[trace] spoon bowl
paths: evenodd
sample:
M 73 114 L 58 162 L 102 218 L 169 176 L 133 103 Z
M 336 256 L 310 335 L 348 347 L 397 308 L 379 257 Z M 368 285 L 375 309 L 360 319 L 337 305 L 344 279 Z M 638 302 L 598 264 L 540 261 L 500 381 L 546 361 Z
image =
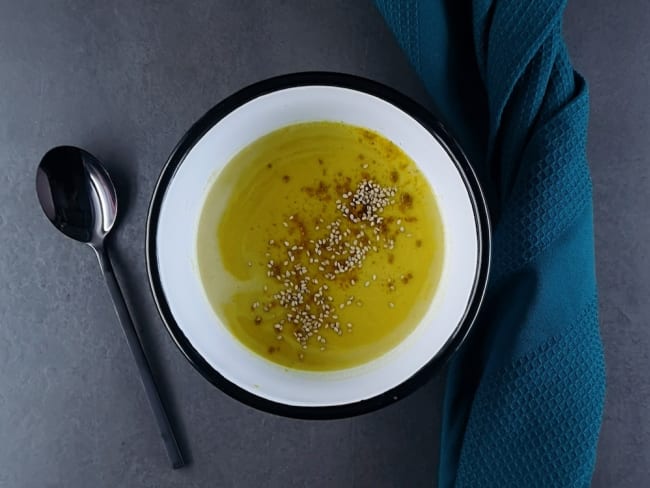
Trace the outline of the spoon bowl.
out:
M 98 160 L 85 150 L 71 146 L 60 146 L 52 149 L 45 154 L 37 171 L 36 188 L 39 200 L 46 215 L 56 228 L 72 239 L 95 246 L 100 246 L 114 225 L 117 217 L 117 198 L 115 188 L 107 172 Z

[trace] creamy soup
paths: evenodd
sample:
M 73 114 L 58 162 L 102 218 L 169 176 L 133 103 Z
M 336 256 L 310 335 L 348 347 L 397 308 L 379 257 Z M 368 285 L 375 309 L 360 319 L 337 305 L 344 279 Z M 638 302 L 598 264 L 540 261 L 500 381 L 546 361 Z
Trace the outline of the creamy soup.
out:
M 444 252 L 441 220 L 432 189 L 413 161 L 399 147 L 376 132 L 342 123 L 316 122 L 290 125 L 256 140 L 233 158 L 212 183 L 204 203 L 198 226 L 197 246 L 198 268 L 205 292 L 216 314 L 240 342 L 255 353 L 283 366 L 306 370 L 334 370 L 352 367 L 381 356 L 402 341 L 418 324 L 429 306 L 439 280 Z

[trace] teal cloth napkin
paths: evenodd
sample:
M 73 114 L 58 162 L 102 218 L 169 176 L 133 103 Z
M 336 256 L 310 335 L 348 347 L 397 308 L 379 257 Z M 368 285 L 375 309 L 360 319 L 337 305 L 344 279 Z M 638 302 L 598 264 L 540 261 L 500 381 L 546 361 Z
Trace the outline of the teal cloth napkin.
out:
M 573 71 L 561 33 L 564 0 L 375 0 L 379 8 L 428 89 L 440 115 L 465 148 L 487 194 L 493 226 L 493 259 L 488 291 L 481 315 L 469 338 L 449 366 L 444 404 L 439 477 L 439 487 L 588 487 L 593 471 L 605 393 L 605 369 L 598 323 L 594 254 L 591 180 L 585 153 L 588 112 L 588 95 L 585 81 Z

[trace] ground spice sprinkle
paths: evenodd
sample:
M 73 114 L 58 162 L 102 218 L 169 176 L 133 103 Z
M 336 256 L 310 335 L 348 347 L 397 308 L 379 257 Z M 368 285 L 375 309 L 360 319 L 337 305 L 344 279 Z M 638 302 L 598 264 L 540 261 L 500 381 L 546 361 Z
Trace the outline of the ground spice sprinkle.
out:
M 377 253 L 382 249 L 393 249 L 395 242 L 386 231 L 387 223 L 382 215 L 387 207 L 396 203 L 397 188 L 393 186 L 383 186 L 373 180 L 364 178 L 358 184 L 355 189 L 343 192 L 334 203 L 339 216 L 332 221 L 326 222 L 320 217 L 312 228 L 314 232 L 325 231 L 324 235 L 317 239 L 289 241 L 284 239 L 280 247 L 276 246 L 274 238 L 268 241 L 268 256 L 275 252 L 275 259 L 269 259 L 266 264 L 267 276 L 275 279 L 281 286 L 269 302 L 261 304 L 258 300 L 250 305 L 253 312 L 262 306 L 265 311 L 280 307 L 284 317 L 272 325 L 277 340 L 283 340 L 286 333 L 291 333 L 304 351 L 313 340 L 321 352 L 326 350 L 327 341 L 319 332 L 323 330 L 330 330 L 341 336 L 344 330 L 336 311 L 352 305 L 364 306 L 350 294 L 340 303 L 335 303 L 327 283 L 338 280 L 352 288 L 357 285 L 357 274 L 370 254 Z M 305 220 L 298 213 L 287 217 L 282 223 L 283 227 L 302 226 L 298 235 L 305 234 Z M 362 281 L 358 286 L 369 287 L 379 278 L 374 273 L 370 279 Z M 344 328 L 350 333 L 353 329 L 353 323 L 347 322 Z M 254 322 L 259 325 L 263 320 L 257 315 Z M 395 303 L 391 302 L 387 305 L 393 309 Z M 300 352 L 299 359 L 304 359 L 304 355 Z M 403 233 L 403 226 L 398 230 Z M 282 255 L 278 256 L 278 249 Z

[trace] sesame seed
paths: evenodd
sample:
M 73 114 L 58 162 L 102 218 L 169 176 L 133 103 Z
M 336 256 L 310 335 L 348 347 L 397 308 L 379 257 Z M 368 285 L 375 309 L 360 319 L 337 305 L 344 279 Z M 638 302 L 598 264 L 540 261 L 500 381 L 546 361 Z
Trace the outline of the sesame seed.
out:
M 383 236 L 383 218 L 381 214 L 387 206 L 393 204 L 397 189 L 383 186 L 364 178 L 355 189 L 347 191 L 334 203 L 341 217 L 326 223 L 321 216 L 313 229 L 327 229 L 321 239 L 305 239 L 305 231 L 300 223 L 301 234 L 305 240 L 281 241 L 287 249 L 287 258 L 277 264 L 270 260 L 267 264 L 267 276 L 276 278 L 281 288 L 273 297 L 273 303 L 263 305 L 264 311 L 271 310 L 272 306 L 279 306 L 282 314 L 273 326 L 279 340 L 281 340 L 284 322 L 291 324 L 292 334 L 302 349 L 308 349 L 312 336 L 317 347 L 325 348 L 326 339 L 318 332 L 323 329 L 330 329 L 338 335 L 342 334 L 341 325 L 335 312 L 337 306 L 327 284 L 318 282 L 324 280 L 336 282 L 337 276 L 341 275 L 341 281 L 348 280 L 351 286 L 356 285 L 357 278 L 345 274 L 356 269 L 361 270 L 370 252 L 379 252 L 379 246 L 391 249 L 395 241 Z M 355 303 L 355 296 L 348 296 L 338 304 L 339 311 Z M 298 251 L 305 251 L 307 266 L 299 264 L 299 255 L 294 255 Z M 288 222 L 297 219 L 297 215 L 289 215 L 283 225 L 288 228 Z M 370 279 L 361 282 L 368 288 L 371 283 Z M 345 326 L 350 333 L 352 324 L 348 322 Z M 356 305 L 363 306 L 362 300 L 357 300 Z M 272 245 L 276 242 L 271 239 L 268 245 Z M 372 282 L 378 278 L 372 275 Z M 301 352 L 299 359 L 305 359 Z M 263 291 L 269 291 L 266 285 Z

